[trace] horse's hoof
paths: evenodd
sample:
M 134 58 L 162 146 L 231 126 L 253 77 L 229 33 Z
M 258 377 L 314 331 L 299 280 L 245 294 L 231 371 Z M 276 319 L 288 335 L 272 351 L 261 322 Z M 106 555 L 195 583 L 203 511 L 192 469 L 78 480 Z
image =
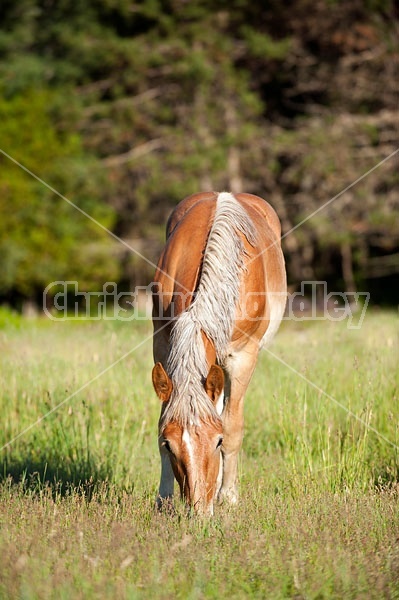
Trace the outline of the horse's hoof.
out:
M 221 489 L 218 495 L 218 504 L 220 505 L 224 503 L 231 505 L 236 505 L 238 502 L 238 493 L 235 489 L 231 488 L 226 490 Z
M 172 498 L 163 498 L 157 497 L 154 508 L 156 513 L 161 514 L 173 515 L 175 514 L 175 510 L 173 500 Z

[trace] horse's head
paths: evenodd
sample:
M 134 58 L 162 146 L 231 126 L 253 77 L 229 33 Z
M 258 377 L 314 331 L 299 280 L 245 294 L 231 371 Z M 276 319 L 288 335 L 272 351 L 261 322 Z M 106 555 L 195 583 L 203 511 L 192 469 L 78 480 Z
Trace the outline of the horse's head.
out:
M 174 419 L 160 424 L 159 440 L 160 452 L 169 456 L 175 477 L 178 482 L 182 498 L 198 513 L 212 515 L 220 463 L 220 453 L 223 440 L 223 432 L 221 419 L 215 418 L 214 414 L 208 419 L 202 420 L 196 424 L 187 423 L 184 427 Z M 160 362 L 154 366 L 152 375 L 155 391 L 162 402 L 167 403 L 171 396 L 173 388 L 172 382 Z M 204 385 L 205 390 L 211 400 L 215 405 L 224 390 L 224 377 L 222 369 L 214 364 L 210 369 Z

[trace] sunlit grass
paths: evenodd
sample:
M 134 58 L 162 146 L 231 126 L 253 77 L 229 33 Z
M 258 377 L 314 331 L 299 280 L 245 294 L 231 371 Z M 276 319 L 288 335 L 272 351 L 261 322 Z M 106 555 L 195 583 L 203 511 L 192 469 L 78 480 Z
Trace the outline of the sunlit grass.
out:
M 188 519 L 178 502 L 175 517 L 154 515 L 153 506 L 159 474 L 156 433 L 159 403 L 151 387 L 151 328 L 149 323 L 60 323 L 14 319 L 0 329 L 2 364 L 0 379 L 2 424 L 0 446 L 14 440 L 2 453 L 0 500 L 0 597 L 47 598 L 243 598 L 364 598 L 399 597 L 398 441 L 398 344 L 396 316 L 392 313 L 368 313 L 360 330 L 348 330 L 345 323 L 284 323 L 271 349 L 285 364 L 263 351 L 246 399 L 246 432 L 240 466 L 241 503 L 234 509 L 219 507 L 213 520 Z

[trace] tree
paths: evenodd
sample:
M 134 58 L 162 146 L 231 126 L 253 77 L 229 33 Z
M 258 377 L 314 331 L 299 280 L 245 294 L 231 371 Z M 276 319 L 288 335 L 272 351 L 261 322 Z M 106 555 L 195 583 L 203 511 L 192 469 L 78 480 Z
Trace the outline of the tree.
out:
M 164 224 L 174 204 L 192 192 L 208 188 L 250 191 L 268 199 L 277 208 L 286 233 L 396 148 L 397 74 L 399 68 L 398 19 L 392 0 L 300 1 L 293 4 L 217 0 L 213 2 L 102 0 L 48 2 L 44 0 L 5 0 L 0 7 L 0 74 L 3 96 L 0 115 L 7 119 L 1 147 L 154 262 L 163 242 Z M 1 294 L 34 295 L 50 277 L 73 277 L 92 287 L 107 279 L 118 278 L 126 285 L 148 282 L 154 273 L 152 267 L 116 243 L 81 214 L 2 157 L 0 165 L 3 271 Z M 291 285 L 305 278 L 325 278 L 340 289 L 355 289 L 370 284 L 370 277 L 398 276 L 398 221 L 391 218 L 398 205 L 397 178 L 393 160 L 296 229 L 283 240 Z M 11 214 L 5 202 L 16 208 Z
M 78 279 L 90 290 L 106 278 L 118 278 L 117 264 L 111 253 L 111 244 L 106 233 L 85 217 L 63 199 L 28 173 L 27 169 L 70 199 L 106 227 L 112 227 L 113 214 L 110 208 L 95 201 L 95 188 L 90 179 L 90 166 L 82 162 L 84 158 L 79 137 L 71 132 L 59 133 L 55 128 L 49 116 L 49 109 L 57 100 L 53 92 L 26 90 L 24 94 L 0 101 L 0 120 L 3 124 L 2 131 L 2 148 L 7 148 L 7 154 L 23 166 L 19 166 L 4 154 L 0 155 L 0 254 L 2 258 L 2 276 L 0 280 L 0 293 L 6 295 L 12 292 L 30 298 L 47 286 L 50 281 L 61 279 Z

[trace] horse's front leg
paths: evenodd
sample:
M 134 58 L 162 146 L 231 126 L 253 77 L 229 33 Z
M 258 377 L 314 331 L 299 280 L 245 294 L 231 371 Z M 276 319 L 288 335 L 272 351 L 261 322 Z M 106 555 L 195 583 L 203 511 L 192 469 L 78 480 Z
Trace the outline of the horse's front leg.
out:
M 222 470 L 219 477 L 221 483 L 218 495 L 218 503 L 226 501 L 234 505 L 238 500 L 238 458 L 242 443 L 244 431 L 244 396 L 255 367 L 258 350 L 257 344 L 250 352 L 248 348 L 244 351 L 231 356 L 227 366 L 229 372 L 230 386 L 229 393 L 222 416 L 223 421 Z
M 160 447 L 161 467 L 161 475 L 159 489 L 156 501 L 156 507 L 160 510 L 166 509 L 170 510 L 173 504 L 174 484 L 174 475 L 168 452 L 162 447 Z
M 237 503 L 238 499 L 238 488 L 237 484 L 238 474 L 238 458 L 242 443 L 244 427 L 243 410 L 243 397 L 238 400 L 236 398 L 232 403 L 227 405 L 223 416 L 223 440 L 221 462 L 221 467 L 219 476 L 220 488 L 218 494 L 218 503 L 222 503 L 226 501 L 231 504 Z

